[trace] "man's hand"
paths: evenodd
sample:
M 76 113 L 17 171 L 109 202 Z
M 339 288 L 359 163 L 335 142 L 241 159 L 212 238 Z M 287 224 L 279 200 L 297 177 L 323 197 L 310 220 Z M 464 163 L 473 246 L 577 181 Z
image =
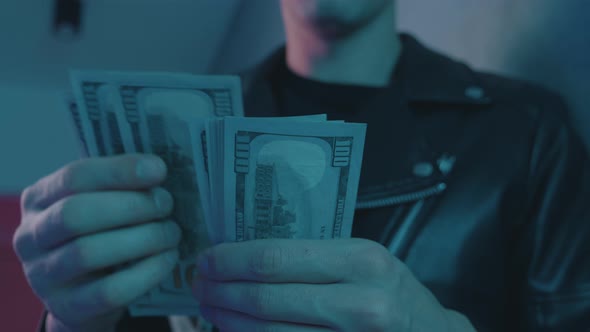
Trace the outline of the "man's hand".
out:
M 202 315 L 223 331 L 391 331 L 399 332 L 438 331 L 474 331 L 468 321 L 459 314 L 443 308 L 429 291 L 415 279 L 406 266 L 376 242 L 360 239 L 324 240 L 284 240 L 272 239 L 220 244 L 204 252 L 198 259 L 199 277 L 194 284 L 194 295 L 200 301 Z
M 60 331 L 113 331 L 128 304 L 155 286 L 170 273 L 178 256 L 176 248 L 180 239 L 180 229 L 174 222 L 167 219 L 173 204 L 171 195 L 163 189 L 156 187 L 166 178 L 166 167 L 160 159 L 154 156 L 127 155 L 107 158 L 93 158 L 76 161 L 45 177 L 26 189 L 21 196 L 22 219 L 13 239 L 13 246 L 22 264 L 25 275 L 30 285 L 49 312 L 46 324 L 47 332 Z

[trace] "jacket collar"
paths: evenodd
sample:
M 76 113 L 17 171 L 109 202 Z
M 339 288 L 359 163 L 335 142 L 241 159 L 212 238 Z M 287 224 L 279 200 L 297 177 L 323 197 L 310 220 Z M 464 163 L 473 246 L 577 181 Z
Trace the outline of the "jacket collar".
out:
M 484 106 L 488 106 L 492 103 L 492 99 L 487 93 L 476 75 L 468 66 L 437 53 L 426 47 L 413 37 L 407 34 L 400 34 L 403 49 L 395 71 L 397 80 L 402 86 L 406 99 L 410 105 L 419 106 L 444 106 L 461 105 L 463 109 L 478 109 Z M 282 46 L 271 54 L 266 60 L 249 71 L 242 74 L 242 78 L 245 104 L 248 116 L 279 116 L 278 111 L 274 103 L 270 77 L 284 63 L 286 46 Z M 435 107 L 431 109 L 445 109 L 439 107 Z
M 445 126 L 437 126 L 435 130 L 442 130 L 443 134 L 435 134 L 430 130 L 422 130 L 423 122 L 408 127 L 407 143 L 395 141 L 387 147 L 391 156 L 403 156 L 404 163 L 398 163 L 392 168 L 388 163 L 374 161 L 382 156 L 382 147 L 377 144 L 366 145 L 363 160 L 363 170 L 359 184 L 357 208 L 365 207 L 385 199 L 415 199 L 417 193 L 438 192 L 445 183 L 452 170 L 455 160 L 460 163 L 460 157 L 447 142 L 449 128 L 460 127 L 460 123 L 452 115 L 445 118 Z M 424 111 L 442 113 L 446 110 L 458 109 L 469 112 L 488 107 L 492 101 L 478 80 L 478 75 L 465 65 L 430 50 L 408 35 L 401 34 L 403 51 L 395 71 L 392 76 L 395 80 L 396 87 L 400 87 L 406 103 L 406 109 L 416 112 Z M 285 62 L 285 48 L 281 47 L 266 60 L 243 75 L 244 106 L 247 116 L 262 117 L 272 117 L 280 115 L 273 95 L 272 76 Z
M 481 106 L 490 104 L 491 100 L 474 72 L 466 65 L 435 52 L 424 46 L 416 39 L 406 34 L 401 34 L 403 49 L 398 66 L 406 98 L 411 103 L 456 104 L 467 106 Z

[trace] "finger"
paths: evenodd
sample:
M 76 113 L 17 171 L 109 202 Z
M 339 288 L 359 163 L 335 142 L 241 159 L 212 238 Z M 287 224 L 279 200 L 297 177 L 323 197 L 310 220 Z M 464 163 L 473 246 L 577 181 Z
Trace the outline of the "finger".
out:
M 95 234 L 79 238 L 40 257 L 27 266 L 26 273 L 32 279 L 39 279 L 32 276 L 42 276 L 42 282 L 46 285 L 38 285 L 39 288 L 50 288 L 67 282 L 95 271 L 115 266 L 177 247 L 181 238 L 181 231 L 178 225 L 172 221 L 162 221 L 138 225 Z
M 152 187 L 163 181 L 166 175 L 166 165 L 160 158 L 154 155 L 127 154 L 116 156 L 82 159 L 71 163 L 51 174 L 41 179 L 32 186 L 25 189 L 21 197 L 21 205 L 23 210 L 42 210 L 58 200 L 69 195 L 90 191 L 111 190 L 132 190 Z
M 193 290 L 195 296 L 201 306 L 211 307 L 232 312 L 236 312 L 259 320 L 321 326 L 339 331 L 384 331 L 398 326 L 401 330 L 405 330 L 409 310 L 395 305 L 396 301 L 387 288 L 380 284 L 362 285 L 349 283 L 333 284 L 274 284 L 243 282 L 219 282 L 204 280 L 200 280 L 200 286 Z
M 289 283 L 275 284 L 248 282 L 218 282 L 205 279 L 199 279 L 193 289 L 193 294 L 200 304 L 243 313 L 258 319 L 294 323 L 303 323 L 330 327 L 333 323 L 333 317 L 327 313 L 334 313 L 334 309 L 328 305 L 331 298 L 337 295 L 348 293 L 351 286 L 346 284 L 301 284 Z
M 34 224 L 27 226 L 31 228 L 30 234 L 34 242 L 34 247 L 44 250 L 53 248 L 73 238 L 97 232 L 141 223 L 166 217 L 171 213 L 173 206 L 173 199 L 170 193 L 158 187 L 146 192 L 124 191 L 115 192 L 109 191 L 85 193 L 72 196 L 60 200 L 44 211 L 32 218 Z
M 225 309 L 206 306 L 200 306 L 199 308 L 203 317 L 222 331 L 265 331 L 288 332 L 322 332 L 333 331 L 330 329 L 325 327 L 302 324 L 297 324 L 275 321 L 269 321 L 258 319 L 242 313 Z
M 378 276 L 394 268 L 394 258 L 386 249 L 376 242 L 362 239 L 315 240 L 269 239 L 230 243 L 225 243 L 209 248 L 200 255 L 197 262 L 199 273 L 209 279 L 224 281 L 243 280 L 283 283 L 287 282 L 306 283 L 332 283 L 364 279 L 376 275 Z
M 148 257 L 124 269 L 102 278 L 57 292 L 49 297 L 46 304 L 49 310 L 58 317 L 68 317 L 72 319 L 71 324 L 81 323 L 98 316 L 129 305 L 140 296 L 145 294 L 156 286 L 170 274 L 179 258 L 177 250 L 171 250 Z

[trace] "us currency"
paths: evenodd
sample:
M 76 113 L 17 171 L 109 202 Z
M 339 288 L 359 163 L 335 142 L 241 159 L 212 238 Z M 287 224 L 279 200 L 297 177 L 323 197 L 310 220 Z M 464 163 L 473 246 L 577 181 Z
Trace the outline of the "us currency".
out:
M 225 119 L 214 119 L 209 121 L 205 125 L 206 129 L 205 136 L 205 151 L 209 150 L 209 156 L 206 161 L 208 170 L 212 170 L 208 173 L 210 185 L 209 191 L 211 198 L 211 202 L 210 215 L 213 220 L 225 220 L 223 214 L 226 207 L 224 197 L 224 180 L 227 174 L 223 172 L 224 166 L 224 133 Z M 256 118 L 243 121 L 255 121 L 259 123 L 264 123 L 268 128 L 281 123 L 288 125 L 299 122 L 326 122 L 327 118 L 326 114 L 318 114 L 314 115 L 288 117 L 266 118 Z M 234 226 L 222 223 L 216 223 L 211 225 L 213 229 L 211 237 L 213 243 L 217 244 L 225 241 L 225 228 Z
M 221 181 L 223 208 L 216 212 L 226 223 L 213 231 L 222 232 L 223 242 L 229 242 L 268 238 L 293 238 L 326 239 L 350 236 L 362 159 L 366 129 L 366 124 L 323 122 L 270 122 L 264 119 L 227 117 L 223 121 L 223 140 L 218 147 L 218 153 L 223 155 L 222 167 L 215 168 L 224 173 L 216 179 Z
M 91 74 L 80 72 L 73 72 L 71 77 L 76 104 L 76 109 L 71 109 L 73 116 L 76 116 L 75 112 L 78 112 L 79 133 L 84 136 L 83 140 L 87 146 L 89 156 L 108 156 L 126 153 L 122 140 L 117 111 L 119 105 L 114 87 L 107 81 L 103 80 L 96 80 Z
M 138 152 L 153 153 L 161 157 L 168 165 L 169 175 L 163 186 L 172 194 L 175 203 L 172 218 L 178 222 L 183 232 L 180 248 L 180 260 L 173 273 L 152 292 L 148 307 L 144 301 L 130 307 L 131 313 L 135 315 L 155 314 L 150 308 L 157 308 L 157 315 L 180 314 L 198 316 L 198 303 L 191 293 L 191 284 L 196 272 L 195 262 L 197 254 L 210 245 L 206 219 L 208 206 L 208 186 L 205 166 L 202 155 L 202 144 L 193 145 L 190 123 L 198 123 L 206 119 L 231 115 L 243 116 L 241 96 L 238 80 L 209 77 L 201 81 L 183 75 L 170 82 L 160 82 L 158 77 L 141 77 L 137 83 L 128 80 L 118 85 L 122 104 L 122 109 L 125 121 L 122 127 L 133 141 Z
M 132 315 L 181 315 L 198 316 L 198 302 L 190 295 L 191 282 L 195 275 L 194 257 L 212 243 L 270 237 L 321 238 L 345 237 L 350 235 L 365 129 L 364 125 L 339 123 L 303 124 L 296 122 L 325 121 L 325 116 L 271 119 L 245 119 L 221 120 L 223 116 L 243 115 L 238 80 L 224 77 L 197 77 L 188 75 L 143 73 L 83 72 L 72 76 L 80 110 L 70 109 L 75 121 L 78 116 L 78 130 L 84 137 L 91 155 L 139 152 L 158 154 L 168 164 L 170 178 L 163 184 L 173 195 L 175 202 L 173 217 L 184 230 L 180 248 L 181 258 L 171 275 L 162 283 L 128 307 Z M 244 149 L 244 137 L 233 130 L 243 124 L 245 130 L 257 129 L 260 137 L 251 138 L 248 144 L 257 153 L 248 158 L 257 171 L 253 173 L 236 172 L 250 148 Z M 318 204 L 331 196 L 333 203 L 326 206 Z M 261 150 L 259 141 L 272 140 Z M 237 180 L 245 185 L 241 188 L 231 182 Z M 227 172 L 230 164 L 234 166 L 234 171 Z M 324 157 L 318 152 L 323 149 Z M 237 207 L 243 209 L 232 212 Z
M 89 157 L 88 145 L 85 139 L 85 135 L 82 126 L 82 121 L 80 117 L 80 112 L 74 96 L 70 94 L 64 95 L 65 108 L 68 112 L 70 117 L 73 128 L 78 137 L 79 144 L 79 148 L 81 157 Z
M 152 153 L 161 157 L 168 166 L 169 174 L 163 185 L 172 195 L 175 203 L 171 218 L 178 223 L 183 232 L 180 247 L 180 259 L 172 274 L 157 287 L 137 300 L 129 309 L 132 315 L 166 315 L 174 313 L 198 315 L 198 304 L 191 294 L 191 281 L 194 277 L 196 255 L 209 245 L 206 211 L 210 204 L 206 202 L 209 184 L 196 179 L 207 179 L 203 155 L 202 146 L 193 146 L 190 124 L 211 118 L 227 116 L 243 116 L 239 78 L 226 76 L 197 76 L 181 74 L 85 71 L 72 73 L 72 79 L 77 102 L 80 106 L 81 128 L 93 156 L 114 154 L 118 145 L 127 153 Z M 117 126 L 109 125 L 109 119 L 116 119 Z

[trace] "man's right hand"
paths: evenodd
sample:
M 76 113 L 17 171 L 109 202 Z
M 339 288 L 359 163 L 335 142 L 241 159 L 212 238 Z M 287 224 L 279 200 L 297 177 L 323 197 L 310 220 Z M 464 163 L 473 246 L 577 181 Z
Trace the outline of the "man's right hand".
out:
M 166 165 L 156 156 L 135 154 L 111 157 L 83 159 L 67 165 L 24 190 L 21 199 L 22 220 L 13 237 L 13 247 L 21 262 L 27 280 L 48 311 L 46 326 L 47 332 L 102 331 L 113 331 L 129 304 L 161 282 L 172 270 L 178 257 L 177 247 L 181 236 L 181 230 L 174 221 L 168 218 L 172 211 L 173 201 L 170 193 L 159 187 L 166 176 Z

